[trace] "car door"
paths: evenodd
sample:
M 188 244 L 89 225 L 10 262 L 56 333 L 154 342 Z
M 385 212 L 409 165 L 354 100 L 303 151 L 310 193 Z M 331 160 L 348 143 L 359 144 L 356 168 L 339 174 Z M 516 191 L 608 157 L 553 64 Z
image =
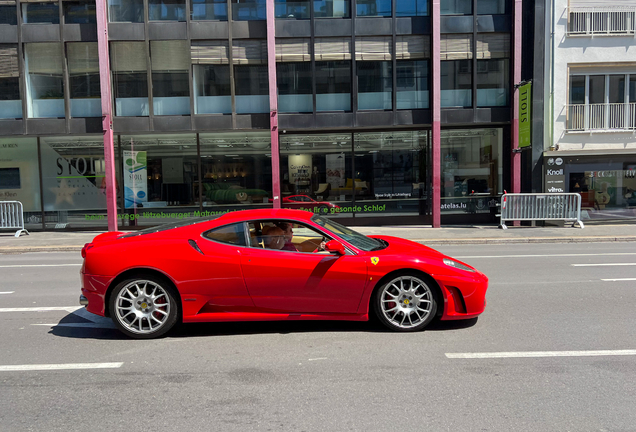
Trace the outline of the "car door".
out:
M 257 308 L 273 312 L 314 313 L 356 313 L 367 281 L 367 265 L 364 259 L 353 254 L 341 255 L 283 250 L 275 250 L 258 247 L 241 248 L 241 265 L 246 286 L 253 301 Z

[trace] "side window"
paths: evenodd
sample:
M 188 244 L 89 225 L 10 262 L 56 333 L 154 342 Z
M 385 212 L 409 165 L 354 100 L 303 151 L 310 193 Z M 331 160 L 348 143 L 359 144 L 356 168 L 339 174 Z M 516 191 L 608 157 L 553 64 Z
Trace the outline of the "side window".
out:
M 250 246 L 258 248 L 289 251 L 296 252 L 306 252 L 310 253 L 317 252 L 324 238 L 323 234 L 303 224 L 281 220 L 261 220 L 248 223 L 248 227 L 250 240 Z
M 244 230 L 244 223 L 236 223 L 229 225 L 223 226 L 209 231 L 203 234 L 204 237 L 218 242 L 242 246 L 246 246 Z

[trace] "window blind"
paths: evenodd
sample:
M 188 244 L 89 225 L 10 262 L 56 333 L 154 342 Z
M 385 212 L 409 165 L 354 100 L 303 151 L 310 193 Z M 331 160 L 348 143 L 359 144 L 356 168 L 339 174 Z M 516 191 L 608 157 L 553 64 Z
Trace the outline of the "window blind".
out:
M 278 39 L 276 42 L 276 62 L 307 62 L 311 60 L 309 47 L 310 43 L 310 38 L 295 38 L 293 39 Z
M 168 41 L 151 41 L 150 44 L 151 70 L 156 71 L 168 72 L 175 71 L 187 71 L 191 62 L 190 55 L 188 48 L 188 42 L 185 40 L 170 40 Z
M 61 47 L 60 43 L 27 43 L 25 46 L 26 53 L 25 58 L 28 73 L 33 74 L 56 75 L 62 76 L 62 60 Z
M 314 55 L 316 61 L 336 61 L 351 60 L 351 38 L 316 38 L 314 42 Z
M 430 36 L 426 35 L 410 35 L 406 36 L 397 36 L 396 41 L 396 60 L 417 59 L 423 59 L 430 58 Z
M 487 33 L 483 34 L 478 34 L 476 50 L 478 59 L 510 58 L 510 37 L 508 34 L 500 33 Z
M 18 60 L 17 49 L 17 45 L 0 44 L 0 78 L 19 77 Z
M 472 35 L 468 34 L 442 34 L 440 42 L 440 54 L 441 60 L 453 60 L 472 59 L 473 55 L 472 52 Z
M 356 61 L 376 61 L 391 60 L 392 48 L 392 37 L 388 36 L 384 36 L 382 37 L 361 37 L 356 39 L 355 46 Z
M 94 42 L 80 42 L 76 43 L 67 43 L 68 70 L 71 76 L 92 73 L 99 73 L 98 43 Z
M 146 50 L 144 42 L 111 42 L 110 48 L 111 62 L 111 70 L 114 72 L 144 72 L 147 70 L 146 59 Z
M 238 65 L 243 64 L 267 64 L 267 45 L 266 40 L 240 40 L 234 40 L 232 48 L 233 63 Z
M 192 64 L 229 64 L 229 59 L 228 55 L 229 49 L 228 41 L 193 41 L 191 48 L 191 60 Z

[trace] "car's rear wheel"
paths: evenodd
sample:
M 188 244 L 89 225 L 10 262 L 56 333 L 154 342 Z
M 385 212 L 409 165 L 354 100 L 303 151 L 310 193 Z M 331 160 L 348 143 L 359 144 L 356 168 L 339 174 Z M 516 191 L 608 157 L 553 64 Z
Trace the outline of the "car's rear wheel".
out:
M 406 332 L 423 330 L 434 318 L 437 310 L 437 304 L 433 289 L 422 276 L 408 273 L 394 275 L 375 292 L 374 307 L 378 319 L 387 327 L 392 330 Z
M 158 337 L 168 332 L 177 323 L 179 304 L 173 288 L 167 281 L 153 276 L 145 275 L 127 279 L 119 283 L 114 289 L 110 297 L 110 309 L 112 318 L 115 324 L 122 332 L 131 337 L 141 339 L 148 339 Z

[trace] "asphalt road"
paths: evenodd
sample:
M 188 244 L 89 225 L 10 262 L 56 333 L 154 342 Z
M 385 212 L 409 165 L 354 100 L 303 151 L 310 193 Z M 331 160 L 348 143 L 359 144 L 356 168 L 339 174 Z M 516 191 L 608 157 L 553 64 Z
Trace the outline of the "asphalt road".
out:
M 361 430 L 440 431 L 444 430 L 623 431 L 636 430 L 636 248 L 633 243 L 477 245 L 438 247 L 444 252 L 472 264 L 489 276 L 488 307 L 479 319 L 466 322 L 437 322 L 427 332 L 394 335 L 375 324 L 326 322 L 186 324 L 162 340 L 142 341 L 126 339 L 108 321 L 78 310 L 80 254 L 76 253 L 44 253 L 0 256 L 0 431 L 97 431 L 101 430 L 204 431 L 334 431 Z M 35 365 L 57 365 L 61 370 L 27 370 Z

